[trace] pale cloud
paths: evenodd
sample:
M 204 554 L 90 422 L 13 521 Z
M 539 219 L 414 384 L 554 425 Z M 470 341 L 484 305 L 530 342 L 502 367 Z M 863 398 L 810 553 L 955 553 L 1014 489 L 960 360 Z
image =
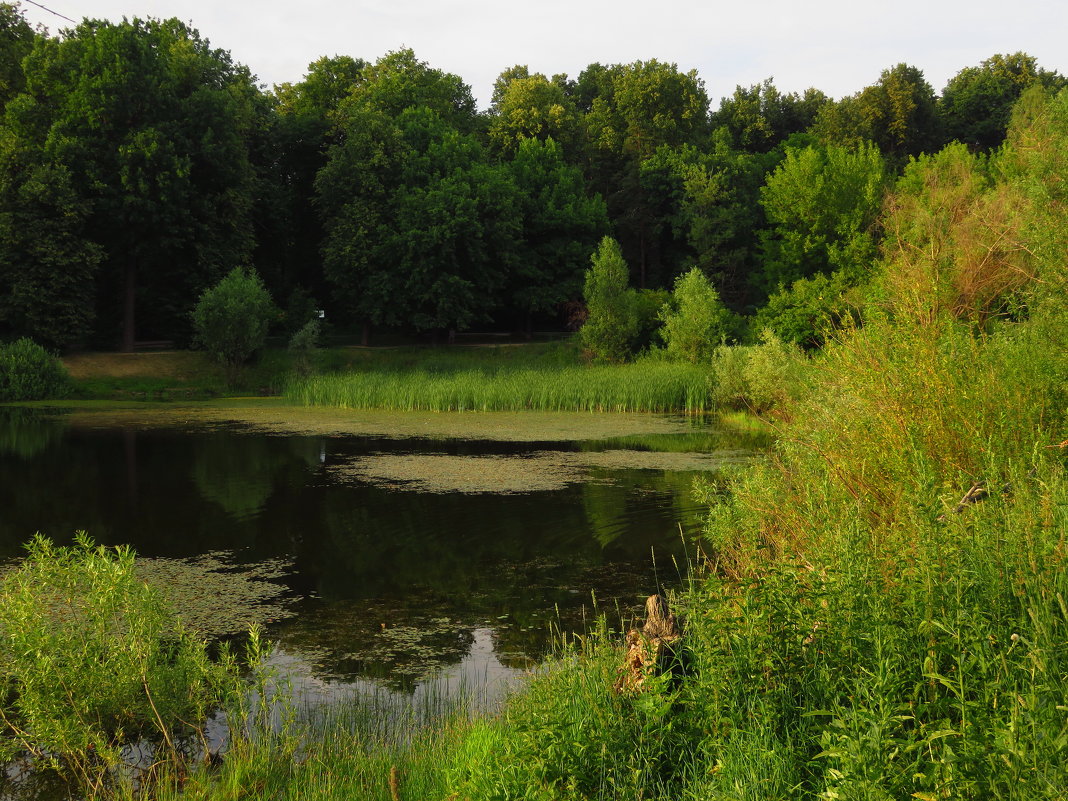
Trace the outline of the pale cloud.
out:
M 852 93 L 875 81 L 882 70 L 902 61 L 920 68 L 937 91 L 959 70 L 997 53 L 1028 52 L 1045 68 L 1068 72 L 1063 42 L 1068 31 L 1068 4 L 1044 0 L 1021 0 L 1012 4 L 990 0 L 901 0 L 895 3 L 834 0 L 743 0 L 699 2 L 692 0 L 570 0 L 545 0 L 535 3 L 508 3 L 485 0 L 355 0 L 346 4 L 324 0 L 237 2 L 210 0 L 43 0 L 43 4 L 71 18 L 174 17 L 193 24 L 215 46 L 227 49 L 268 85 L 301 79 L 309 63 L 324 55 L 346 54 L 372 61 L 389 51 L 408 46 L 432 66 L 461 75 L 484 107 L 497 74 L 515 64 L 528 64 L 533 71 L 576 75 L 591 62 L 615 63 L 656 58 L 698 72 L 715 104 L 738 85 L 750 85 L 773 75 L 780 90 L 799 92 L 812 85 L 835 97 Z M 24 4 L 27 17 L 54 30 L 68 25 L 38 8 Z

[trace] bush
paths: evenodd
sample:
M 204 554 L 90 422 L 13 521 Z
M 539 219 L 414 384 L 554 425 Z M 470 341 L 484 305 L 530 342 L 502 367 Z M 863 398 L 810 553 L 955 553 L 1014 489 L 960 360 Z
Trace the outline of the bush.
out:
M 717 292 L 702 271 L 695 267 L 687 273 L 677 278 L 670 305 L 662 308 L 659 317 L 663 324 L 661 335 L 669 355 L 677 359 L 696 363 L 710 359 L 716 349 L 728 336 L 731 326 L 731 314 L 721 302 Z
M 242 367 L 265 343 L 270 322 L 277 312 L 268 292 L 257 274 L 239 267 L 233 270 L 214 287 L 203 292 L 192 314 L 196 343 L 202 347 L 225 368 L 228 382 L 234 385 Z
M 13 343 L 0 347 L 0 402 L 46 399 L 65 396 L 70 391 L 70 378 L 58 359 L 28 338 L 21 338 Z
M 208 659 L 205 645 L 189 634 L 159 594 L 139 580 L 134 570 L 134 556 L 130 548 L 104 549 L 79 532 L 73 547 L 57 547 L 39 534 L 28 546 L 26 561 L 0 579 L 0 699 L 2 714 L 0 759 L 10 759 L 20 750 L 74 772 L 80 779 L 96 783 L 108 767 L 119 763 L 121 747 L 147 737 L 166 749 L 167 756 L 180 760 L 181 735 L 195 735 L 211 709 L 237 697 L 242 685 L 236 663 L 225 655 L 217 664 Z
M 591 265 L 586 275 L 584 293 L 588 311 L 588 317 L 580 332 L 582 342 L 598 359 L 613 362 L 624 361 L 630 356 L 639 333 L 638 311 L 634 292 L 628 288 L 628 272 L 618 242 L 605 236 L 591 259 Z
M 769 329 L 762 333 L 760 345 L 751 346 L 726 346 L 718 348 L 713 355 L 713 380 L 712 399 L 715 406 L 721 408 L 747 409 L 760 413 L 771 413 L 781 416 L 787 414 L 790 403 L 800 394 L 805 374 L 805 356 L 794 343 L 785 342 Z
M 293 367 L 298 376 L 305 378 L 312 373 L 312 359 L 318 347 L 318 342 L 320 335 L 320 321 L 316 318 L 311 319 L 291 337 L 288 347 L 293 359 Z

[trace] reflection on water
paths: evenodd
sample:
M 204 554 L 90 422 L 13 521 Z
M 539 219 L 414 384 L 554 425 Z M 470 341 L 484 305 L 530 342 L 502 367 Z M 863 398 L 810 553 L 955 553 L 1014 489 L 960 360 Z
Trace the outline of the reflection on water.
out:
M 431 675 L 446 683 L 497 682 L 533 664 L 548 648 L 551 627 L 580 630 L 595 608 L 625 615 L 660 584 L 678 583 L 688 562 L 684 537 L 699 530 L 701 511 L 689 494 L 694 472 L 678 469 L 687 450 L 721 453 L 723 462 L 736 462 L 753 446 L 716 429 L 679 427 L 671 434 L 570 441 L 395 439 L 383 436 L 271 434 L 237 424 L 198 422 L 192 410 L 169 422 L 156 411 L 152 424 L 82 425 L 77 417 L 8 408 L 0 412 L 0 558 L 14 558 L 34 531 L 66 543 L 81 528 L 102 544 L 131 544 L 141 557 L 193 558 L 211 552 L 225 573 L 273 561 L 290 571 L 280 578 L 293 618 L 270 613 L 269 637 L 278 643 L 275 659 L 312 698 L 371 685 L 417 695 Z M 492 488 L 493 464 L 508 464 L 507 492 L 464 492 L 463 469 L 477 458 L 483 484 Z M 256 592 L 220 598 L 225 582 L 213 581 L 212 603 L 250 603 Z M 545 464 L 567 465 L 567 481 L 544 481 Z M 394 485 L 377 479 L 388 464 Z M 621 466 L 632 462 L 639 451 L 644 469 Z M 418 472 L 429 465 L 438 477 Z

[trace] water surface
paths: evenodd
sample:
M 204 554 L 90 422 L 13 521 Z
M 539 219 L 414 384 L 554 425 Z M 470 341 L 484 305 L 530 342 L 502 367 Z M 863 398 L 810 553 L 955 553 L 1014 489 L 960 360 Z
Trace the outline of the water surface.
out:
M 694 477 L 743 464 L 763 444 L 760 439 L 665 415 L 364 413 L 298 409 L 271 402 L 241 403 L 127 406 L 83 404 L 72 409 L 0 408 L 0 559 L 17 559 L 23 543 L 37 530 L 63 543 L 81 528 L 102 544 L 131 544 L 145 562 L 146 576 L 172 594 L 191 622 L 210 636 L 227 636 L 261 620 L 278 648 L 274 658 L 312 699 L 371 685 L 404 694 L 417 693 L 429 678 L 465 685 L 499 683 L 532 665 L 549 648 L 553 630 L 578 630 L 601 609 L 624 617 L 660 586 L 678 584 L 694 551 L 685 543 L 699 532 L 702 511 L 690 496 Z

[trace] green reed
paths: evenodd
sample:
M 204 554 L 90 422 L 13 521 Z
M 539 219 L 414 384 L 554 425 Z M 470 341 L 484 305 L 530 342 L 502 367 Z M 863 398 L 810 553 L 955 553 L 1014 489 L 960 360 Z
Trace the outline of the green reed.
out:
M 507 367 L 480 369 L 427 369 L 419 366 L 408 370 L 370 369 L 294 380 L 286 390 L 286 398 L 301 404 L 358 409 L 449 411 L 507 411 L 526 410 L 559 411 L 665 412 L 701 413 L 710 409 L 710 373 L 707 367 L 651 361 L 625 365 L 554 367 Z

